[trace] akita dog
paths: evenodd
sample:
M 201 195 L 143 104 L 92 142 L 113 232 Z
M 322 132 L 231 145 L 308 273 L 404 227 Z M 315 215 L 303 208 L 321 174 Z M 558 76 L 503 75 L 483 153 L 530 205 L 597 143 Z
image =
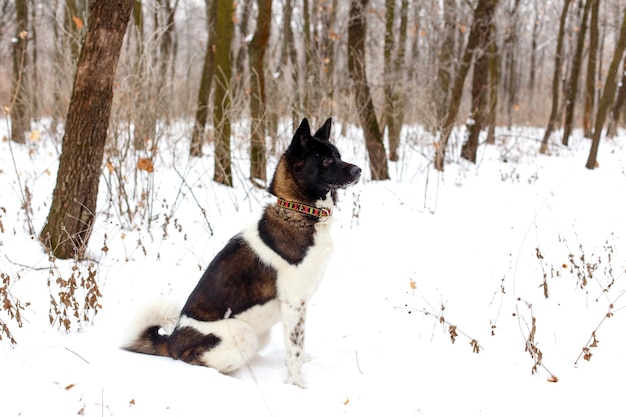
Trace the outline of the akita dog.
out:
M 131 340 L 122 347 L 126 350 L 155 355 L 168 356 L 193 364 L 211 367 L 223 373 L 229 373 L 246 364 L 259 350 L 273 325 L 282 320 L 286 352 L 287 382 L 304 388 L 301 373 L 304 358 L 305 322 L 308 302 L 316 290 L 326 268 L 333 246 L 329 230 L 331 223 L 331 207 L 336 203 L 336 191 L 357 183 L 361 174 L 361 168 L 343 161 L 336 147 L 329 142 L 331 118 L 312 136 L 306 117 L 298 128 L 288 148 L 279 161 L 268 191 L 277 198 L 277 203 L 266 206 L 260 220 L 233 237 L 211 262 L 181 310 L 163 303 L 156 304 L 144 310 L 133 325 Z

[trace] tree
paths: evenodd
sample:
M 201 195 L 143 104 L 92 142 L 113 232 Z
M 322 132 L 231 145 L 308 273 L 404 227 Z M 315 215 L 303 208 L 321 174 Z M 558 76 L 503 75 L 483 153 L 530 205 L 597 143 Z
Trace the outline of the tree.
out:
M 492 20 L 498 0 L 489 2 L 480 16 L 476 16 L 477 22 L 475 29 L 479 34 L 479 39 L 477 47 L 473 54 L 477 55 L 475 59 L 472 82 L 472 102 L 471 113 L 467 123 L 468 137 L 462 148 L 461 155 L 464 158 L 474 163 L 476 162 L 479 135 L 487 119 L 488 114 L 487 111 L 488 93 L 490 86 L 489 80 L 490 74 L 489 67 L 491 46 L 493 36 L 492 31 L 493 27 Z
M 583 52 L 586 34 L 587 22 L 592 0 L 586 0 L 584 6 L 583 14 L 580 23 L 576 45 L 576 49 L 573 57 L 571 70 L 569 80 L 567 84 L 565 99 L 565 117 L 562 143 L 567 146 L 569 142 L 569 137 L 571 134 L 574 116 L 574 112 L 578 88 L 578 84 L 583 58 Z
M 408 0 L 402 0 L 400 10 L 400 21 L 398 45 L 394 47 L 395 39 L 394 35 L 395 31 L 395 4 L 396 0 L 386 0 L 386 13 L 384 59 L 385 70 L 386 78 L 384 88 L 385 101 L 384 122 L 387 129 L 389 148 L 389 160 L 394 161 L 399 161 L 398 149 L 400 141 L 400 133 L 404 115 L 402 107 L 403 96 L 398 85 L 402 85 L 401 79 L 402 75 L 401 71 L 404 64 L 407 34 L 408 6 Z
M 456 0 L 444 0 L 443 8 L 444 38 L 438 56 L 436 85 L 433 92 L 435 107 L 435 115 L 436 119 L 435 124 L 437 127 L 445 120 L 449 99 L 451 81 L 455 72 L 454 63 L 455 40 L 457 31 L 456 15 L 457 11 Z
M 214 181 L 229 186 L 233 186 L 230 142 L 231 130 L 230 110 L 231 104 L 230 87 L 232 72 L 232 65 L 231 46 L 234 29 L 233 15 L 234 11 L 232 1 L 222 1 L 217 8 L 216 25 L 215 61 L 216 66 L 213 113 L 213 120 L 215 135 L 215 154 Z
M 615 137 L 617 133 L 617 127 L 621 112 L 623 108 L 626 103 L 626 60 L 625 60 L 622 67 L 623 71 L 619 89 L 607 128 L 607 137 Z
M 87 33 L 81 51 L 76 72 L 73 90 L 68 112 L 56 184 L 48 217 L 40 237 L 45 246 L 58 258 L 66 259 L 74 256 L 82 259 L 93 227 L 103 155 L 112 104 L 114 77 L 124 36 L 129 21 L 134 0 L 93 0 Z
M 373 101 L 370 93 L 365 66 L 365 40 L 367 32 L 367 26 L 366 13 L 368 0 L 351 0 L 348 29 L 348 68 L 352 83 L 352 87 L 358 114 L 365 138 L 367 153 L 368 151 L 370 169 L 373 180 L 384 180 L 389 179 L 387 160 L 381 131 L 377 120 Z
M 561 78 L 561 68 L 563 45 L 563 40 L 565 32 L 565 25 L 567 17 L 567 14 L 571 0 L 564 0 L 563 8 L 560 16 L 554 64 L 554 72 L 552 82 L 552 105 L 548 123 L 540 148 L 540 153 L 544 154 L 548 152 L 548 142 L 558 120 L 559 114 L 559 86 Z
M 26 52 L 28 16 L 28 0 L 16 0 L 16 34 L 13 40 L 13 79 L 12 106 L 10 107 L 11 125 L 11 140 L 17 143 L 25 143 L 25 132 L 30 130 L 30 119 L 28 114 L 28 110 L 25 83 Z
M 614 53 L 607 75 L 604 88 L 598 107 L 590 152 L 585 168 L 592 169 L 596 167 L 599 145 L 605 120 L 610 107 L 614 100 L 617 84 L 616 78 L 626 47 L 626 13 L 622 13 L 623 17 L 619 36 Z
M 504 72 L 503 76 L 504 80 L 503 85 L 505 93 L 508 95 L 506 102 L 507 125 L 510 130 L 512 124 L 512 113 L 514 108 L 518 101 L 517 99 L 518 95 L 519 85 L 517 70 L 518 66 L 518 60 L 516 54 L 516 50 L 518 42 L 518 19 L 519 21 L 518 11 L 520 0 L 515 0 L 508 11 L 509 26 L 505 31 L 506 34 L 503 47 L 504 53 Z
M 258 179 L 264 182 L 266 181 L 265 113 L 265 93 L 264 58 L 270 33 L 271 19 L 272 0 L 257 0 L 258 13 L 256 29 L 249 46 L 250 90 L 251 141 L 250 146 L 250 177 L 254 183 L 254 179 Z
M 597 57 L 599 38 L 599 29 L 598 20 L 600 0 L 590 0 L 592 3 L 591 9 L 589 47 L 588 63 L 585 86 L 584 100 L 583 127 L 585 137 L 592 137 L 593 112 L 595 100 L 596 88 L 596 75 Z
M 445 158 L 445 152 L 451 132 L 455 122 L 461 102 L 463 88 L 464 82 L 470 67 L 476 48 L 479 46 L 481 38 L 481 21 L 488 18 L 491 9 L 495 8 L 498 0 L 479 0 L 477 5 L 474 11 L 472 24 L 467 43 L 462 58 L 455 76 L 450 96 L 450 100 L 441 131 L 441 136 L 439 141 L 436 145 L 436 149 L 434 165 L 436 170 L 443 171 Z
M 202 155 L 202 146 L 204 142 L 205 132 L 205 128 L 208 116 L 209 103 L 211 88 L 215 72 L 215 53 L 216 35 L 215 26 L 217 15 L 217 6 L 218 0 L 206 0 L 206 9 L 208 32 L 208 37 L 206 47 L 205 56 L 198 95 L 197 105 L 195 119 L 190 148 L 190 156 L 198 157 Z

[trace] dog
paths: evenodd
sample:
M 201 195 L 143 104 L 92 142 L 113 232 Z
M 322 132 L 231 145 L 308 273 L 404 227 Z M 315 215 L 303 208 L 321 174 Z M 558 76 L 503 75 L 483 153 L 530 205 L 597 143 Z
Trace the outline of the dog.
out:
M 297 129 L 289 146 L 279 160 L 267 191 L 277 198 L 277 203 L 265 206 L 261 219 L 233 237 L 210 263 L 181 310 L 171 305 L 160 302 L 146 308 L 132 326 L 132 337 L 122 348 L 129 351 L 171 357 L 191 364 L 211 367 L 223 373 L 229 373 L 247 364 L 267 340 L 271 328 L 281 320 L 284 334 L 288 383 L 304 388 L 301 373 L 304 357 L 305 323 L 308 303 L 318 286 L 326 268 L 333 246 L 329 230 L 332 220 L 332 209 L 337 200 L 337 191 L 357 183 L 362 171 L 358 166 L 342 161 L 339 151 L 329 140 L 332 121 L 330 117 L 312 136 L 308 121 L 305 117 Z

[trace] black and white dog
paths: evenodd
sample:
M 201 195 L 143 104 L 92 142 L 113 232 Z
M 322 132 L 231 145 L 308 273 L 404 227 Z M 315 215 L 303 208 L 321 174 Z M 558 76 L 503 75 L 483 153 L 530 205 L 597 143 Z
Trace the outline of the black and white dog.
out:
M 329 229 L 331 222 L 331 207 L 336 203 L 336 190 L 355 184 L 360 179 L 361 169 L 355 165 L 342 161 L 337 148 L 329 142 L 331 118 L 312 136 L 307 119 L 303 119 L 286 151 L 280 159 L 268 191 L 278 198 L 277 203 L 266 207 L 260 220 L 232 238 L 210 263 L 181 311 L 165 303 L 156 304 L 145 309 L 133 325 L 131 338 L 123 349 L 148 354 L 167 356 L 193 364 L 211 367 L 226 374 L 246 364 L 261 347 L 273 325 L 282 320 L 286 350 L 287 382 L 304 388 L 301 373 L 304 356 L 303 350 L 307 304 L 320 283 L 333 247 Z

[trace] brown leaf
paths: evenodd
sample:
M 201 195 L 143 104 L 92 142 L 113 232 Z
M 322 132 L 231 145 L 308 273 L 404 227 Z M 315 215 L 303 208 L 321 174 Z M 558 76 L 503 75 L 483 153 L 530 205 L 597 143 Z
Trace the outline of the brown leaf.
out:
M 557 377 L 555 375 L 551 375 L 547 380 L 548 382 L 555 383 L 559 381 Z
M 68 391 L 72 389 L 75 385 L 76 384 L 71 384 L 67 385 L 64 389 L 64 390 Z
M 84 27 L 84 23 L 82 19 L 76 16 L 73 16 L 72 19 L 75 24 L 77 29 L 81 29 Z
M 154 172 L 154 168 L 153 164 L 151 160 L 147 158 L 139 158 L 138 162 L 137 163 L 137 168 L 140 170 L 150 173 Z

